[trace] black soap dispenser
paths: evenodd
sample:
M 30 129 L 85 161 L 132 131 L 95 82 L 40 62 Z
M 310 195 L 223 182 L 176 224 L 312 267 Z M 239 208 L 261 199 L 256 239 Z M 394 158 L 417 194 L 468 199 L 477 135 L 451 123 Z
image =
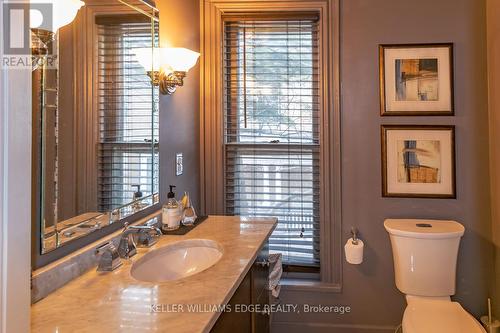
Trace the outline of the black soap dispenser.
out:
M 134 185 L 130 186 L 137 189 L 136 190 L 133 195 L 133 201 L 135 201 L 143 197 L 143 193 L 141 191 L 141 185 Z
M 132 208 L 134 212 L 135 212 L 143 208 L 143 206 L 141 200 L 143 196 L 143 194 L 141 191 L 141 185 L 133 185 L 130 187 L 136 188 L 136 190 L 133 194 L 132 201 Z
M 175 201 L 175 194 L 174 189 L 177 187 L 174 185 L 169 185 L 170 191 L 167 195 L 167 205 L 169 200 L 170 202 L 170 199 L 174 199 Z

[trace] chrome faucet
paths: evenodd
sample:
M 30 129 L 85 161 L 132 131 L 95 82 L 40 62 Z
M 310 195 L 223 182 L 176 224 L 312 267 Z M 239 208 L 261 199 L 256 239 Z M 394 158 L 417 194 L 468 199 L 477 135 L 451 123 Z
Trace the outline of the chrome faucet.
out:
M 140 229 L 138 236 L 137 243 L 137 247 L 144 248 L 142 247 L 148 248 L 152 246 L 157 243 L 159 239 L 162 234 L 161 230 L 158 227 L 151 225 L 152 226 L 146 225 L 145 226 L 141 226 L 135 227 Z
M 99 260 L 97 271 L 102 272 L 109 272 L 114 270 L 121 266 L 122 264 L 119 253 L 111 240 L 110 242 L 103 245 L 96 249 L 96 253 L 101 255 L 100 262 Z
M 125 225 L 125 228 L 122 234 L 118 248 L 118 252 L 121 258 L 129 258 L 134 256 L 137 252 L 136 247 L 150 247 L 156 243 L 158 239 L 162 234 L 160 229 L 154 226 L 131 226 Z M 134 234 L 138 234 L 138 244 L 135 243 L 133 236 Z M 152 231 L 157 235 L 151 235 Z

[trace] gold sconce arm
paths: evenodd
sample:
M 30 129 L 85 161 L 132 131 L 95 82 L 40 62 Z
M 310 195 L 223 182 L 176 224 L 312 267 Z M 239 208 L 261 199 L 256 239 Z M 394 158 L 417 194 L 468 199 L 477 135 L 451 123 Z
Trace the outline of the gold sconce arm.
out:
M 159 86 L 161 94 L 170 95 L 176 91 L 176 88 L 184 85 L 184 79 L 191 68 L 196 65 L 200 54 L 196 52 L 183 48 L 140 48 L 134 50 L 136 59 L 142 66 L 146 70 L 148 75 L 151 79 L 154 86 Z
M 159 86 L 160 92 L 165 95 L 170 95 L 174 93 L 178 87 L 182 87 L 184 84 L 184 79 L 187 73 L 180 71 L 175 71 L 166 75 L 163 71 L 149 71 L 148 75 L 151 79 L 154 86 Z
M 32 54 L 35 56 L 43 56 L 47 54 L 49 49 L 50 44 L 55 40 L 55 33 L 47 30 L 42 29 L 32 28 L 31 31 Z

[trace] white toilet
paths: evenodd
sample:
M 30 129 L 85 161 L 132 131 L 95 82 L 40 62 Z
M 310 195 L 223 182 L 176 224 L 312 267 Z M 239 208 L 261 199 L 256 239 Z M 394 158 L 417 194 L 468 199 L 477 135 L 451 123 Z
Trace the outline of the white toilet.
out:
M 465 310 L 459 303 L 451 301 L 450 296 L 455 294 L 456 267 L 459 244 L 465 229 L 461 224 L 453 221 L 419 220 L 403 219 L 388 219 L 383 223 L 390 236 L 394 262 L 396 286 L 406 297 L 407 303 L 402 322 L 403 333 L 481 333 L 486 332 L 477 320 Z

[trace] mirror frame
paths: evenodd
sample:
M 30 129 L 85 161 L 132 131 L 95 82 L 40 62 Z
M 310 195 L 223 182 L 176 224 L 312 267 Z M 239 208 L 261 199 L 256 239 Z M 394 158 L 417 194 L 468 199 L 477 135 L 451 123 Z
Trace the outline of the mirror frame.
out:
M 143 198 L 144 199 L 151 197 L 152 205 L 112 223 L 110 223 L 83 236 L 69 241 L 43 254 L 41 231 L 42 233 L 41 213 L 42 203 L 41 196 L 38 192 L 42 190 L 39 183 L 41 174 L 41 168 L 36 159 L 32 163 L 32 191 L 38 191 L 32 195 L 33 200 L 31 205 L 32 217 L 32 229 L 31 233 L 32 247 L 32 271 L 36 270 L 64 257 L 102 238 L 123 228 L 125 224 L 134 222 L 143 218 L 153 213 L 161 208 L 161 200 L 159 192 L 154 193 L 150 196 Z M 85 6 L 84 6 L 74 22 L 79 19 L 84 21 L 73 27 L 73 33 L 86 39 L 89 29 L 89 18 L 94 19 L 96 15 L 95 11 Z M 154 14 L 148 15 L 141 13 L 151 18 L 151 25 L 158 25 L 158 36 L 159 34 L 159 12 L 153 0 L 133 0 L 149 7 Z M 136 6 L 126 2 L 129 0 L 107 0 L 102 6 L 102 8 L 114 6 L 121 4 L 137 10 Z M 89 53 L 78 56 L 82 59 L 75 61 L 83 65 L 87 63 L 86 59 Z M 111 212 L 102 213 L 108 215 L 110 220 L 112 219 Z M 158 190 L 160 185 L 160 176 L 158 173 Z M 41 139 L 37 138 L 37 144 L 39 144 Z M 84 105 L 88 106 L 87 100 Z M 76 86 L 80 84 L 75 81 Z M 153 19 L 155 15 L 158 19 Z M 81 223 L 89 222 L 90 220 Z

